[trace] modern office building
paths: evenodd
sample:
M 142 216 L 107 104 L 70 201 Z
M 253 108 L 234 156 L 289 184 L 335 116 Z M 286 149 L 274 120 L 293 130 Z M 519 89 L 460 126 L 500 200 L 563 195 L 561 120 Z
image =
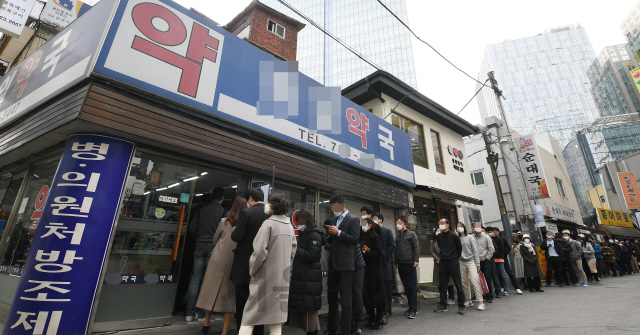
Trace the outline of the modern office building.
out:
M 564 147 L 571 139 L 572 132 L 593 122 L 598 116 L 596 105 L 589 90 L 590 86 L 585 74 L 596 56 L 585 29 L 578 24 L 548 30 L 535 36 L 500 43 L 487 46 L 478 76 L 479 82 L 485 82 L 488 71 L 493 71 L 506 100 L 502 102 L 510 128 L 522 134 L 541 133 L 549 132 Z M 483 120 L 490 116 L 501 117 L 493 91 L 485 86 L 477 96 L 478 105 Z
M 591 85 L 590 92 L 595 102 L 600 116 L 608 116 L 640 112 L 640 93 L 634 82 L 630 71 L 637 67 L 636 62 L 626 44 L 622 44 L 605 47 L 587 70 L 587 75 Z
M 640 50 L 640 2 L 638 2 L 625 19 L 621 25 L 621 29 L 623 33 L 627 40 L 627 43 L 631 51 L 635 57 L 636 61 L 640 63 L 640 53 L 637 51 Z
M 381 5 L 375 1 L 323 0 L 288 0 L 287 3 L 375 64 L 417 90 L 417 83 L 410 34 L 408 30 Z M 337 86 L 344 88 L 374 72 L 376 69 L 345 48 L 305 19 L 275 0 L 258 0 L 261 2 L 304 23 L 307 27 L 298 36 L 297 54 L 299 63 L 299 70 L 325 86 Z M 409 23 L 405 0 L 383 0 L 384 4 L 406 23 Z

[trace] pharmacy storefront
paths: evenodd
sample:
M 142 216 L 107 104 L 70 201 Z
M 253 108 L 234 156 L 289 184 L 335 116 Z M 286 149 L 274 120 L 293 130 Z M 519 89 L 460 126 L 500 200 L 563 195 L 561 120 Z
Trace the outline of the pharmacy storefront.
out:
M 0 322 L 5 325 L 3 334 L 79 334 L 165 325 L 173 314 L 181 314 L 193 260 L 193 242 L 186 232 L 190 221 L 215 186 L 225 188 L 225 208 L 252 187 L 287 194 L 293 210 L 310 209 L 321 223 L 331 215 L 328 199 L 334 192 L 347 196 L 347 207 L 356 213 L 365 204 L 391 218 L 408 212 L 415 184 L 409 136 L 341 96 L 339 88 L 325 87 L 298 72 L 295 63 L 280 61 L 169 0 L 102 0 L 0 80 Z

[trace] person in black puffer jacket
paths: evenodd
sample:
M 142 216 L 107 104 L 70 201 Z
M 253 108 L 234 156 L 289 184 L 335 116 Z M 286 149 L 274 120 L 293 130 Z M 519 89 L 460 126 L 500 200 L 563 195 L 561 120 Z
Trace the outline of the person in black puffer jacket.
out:
M 310 335 L 317 335 L 320 328 L 318 313 L 321 307 L 322 283 L 322 270 L 320 261 L 322 246 L 326 244 L 326 237 L 323 232 L 317 229 L 315 220 L 312 214 L 309 210 L 303 209 L 297 214 L 296 221 L 299 230 L 298 245 L 292 267 L 289 297 L 289 326 L 303 329 Z

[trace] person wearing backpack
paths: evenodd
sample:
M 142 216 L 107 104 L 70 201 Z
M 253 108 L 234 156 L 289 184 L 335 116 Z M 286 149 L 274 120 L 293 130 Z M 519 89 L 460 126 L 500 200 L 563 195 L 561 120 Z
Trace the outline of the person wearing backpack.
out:
M 504 265 L 505 271 L 508 276 L 511 280 L 512 283 L 518 294 L 523 294 L 520 288 L 519 281 L 512 270 L 509 262 L 508 257 L 512 250 L 512 244 L 502 235 L 503 245 L 505 249 L 504 254 Z M 506 293 L 506 288 L 505 291 Z

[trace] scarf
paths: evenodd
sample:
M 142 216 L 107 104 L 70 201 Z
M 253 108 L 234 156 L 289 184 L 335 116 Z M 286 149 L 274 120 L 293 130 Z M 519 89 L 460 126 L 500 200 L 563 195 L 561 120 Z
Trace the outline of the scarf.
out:
M 534 254 L 532 255 L 536 255 L 536 251 L 534 247 L 533 243 L 530 242 L 526 243 L 528 242 L 523 242 L 524 246 L 527 247 L 528 250 Z

